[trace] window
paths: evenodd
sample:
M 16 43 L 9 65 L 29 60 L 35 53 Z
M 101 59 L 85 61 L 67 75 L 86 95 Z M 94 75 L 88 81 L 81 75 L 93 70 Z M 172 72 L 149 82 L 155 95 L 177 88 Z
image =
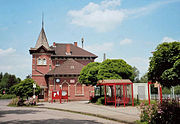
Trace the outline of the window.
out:
M 39 58 L 38 57 L 37 64 L 37 65 L 41 65 L 42 64 L 42 60 Z
M 74 66 L 70 66 L 71 69 L 74 69 Z
M 60 65 L 59 61 L 56 61 L 56 66 L 60 66 Z
M 46 65 L 46 59 L 44 58 L 42 62 L 42 65 Z
M 51 72 L 52 68 L 51 65 L 49 65 L 49 69 Z

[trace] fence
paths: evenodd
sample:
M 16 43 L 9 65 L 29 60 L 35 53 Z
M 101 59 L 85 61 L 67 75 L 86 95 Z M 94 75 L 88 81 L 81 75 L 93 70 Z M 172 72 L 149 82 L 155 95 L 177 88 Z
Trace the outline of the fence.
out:
M 169 94 L 162 94 L 162 99 L 174 99 L 178 101 L 180 101 L 180 94 L 176 95 L 175 94 L 173 98 L 173 95 Z M 151 99 L 154 100 L 159 100 L 159 95 L 157 94 L 151 94 Z

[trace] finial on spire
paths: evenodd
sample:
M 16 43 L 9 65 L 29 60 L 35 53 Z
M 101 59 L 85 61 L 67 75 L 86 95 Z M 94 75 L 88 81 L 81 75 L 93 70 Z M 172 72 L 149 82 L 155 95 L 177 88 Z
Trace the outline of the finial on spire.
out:
M 42 11 L 42 28 L 44 28 L 44 13 Z

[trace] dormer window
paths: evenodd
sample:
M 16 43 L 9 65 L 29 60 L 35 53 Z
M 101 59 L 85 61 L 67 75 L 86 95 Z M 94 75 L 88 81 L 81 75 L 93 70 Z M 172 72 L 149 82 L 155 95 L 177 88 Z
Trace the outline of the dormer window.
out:
M 70 66 L 70 69 L 74 69 L 74 66 Z
M 59 61 L 56 61 L 56 66 L 60 66 L 60 65 Z

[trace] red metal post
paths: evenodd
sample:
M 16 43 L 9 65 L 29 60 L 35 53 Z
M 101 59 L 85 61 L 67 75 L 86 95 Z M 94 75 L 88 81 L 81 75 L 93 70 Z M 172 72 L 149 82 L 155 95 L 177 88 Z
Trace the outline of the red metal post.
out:
M 150 89 L 149 88 L 150 82 L 148 82 L 148 96 L 149 106 L 150 104 Z
M 123 85 L 123 96 L 124 106 L 125 108 L 125 94 L 124 83 Z
M 116 85 L 114 85 L 114 90 L 115 94 L 114 92 L 115 98 L 115 109 L 116 107 Z
M 133 84 L 131 84 L 131 88 L 132 96 L 132 106 L 134 106 L 134 102 L 133 91 Z
M 106 85 L 104 86 L 105 88 L 104 89 L 105 101 L 105 106 L 106 104 Z
M 160 85 L 160 95 L 161 105 L 162 103 L 162 87 Z

